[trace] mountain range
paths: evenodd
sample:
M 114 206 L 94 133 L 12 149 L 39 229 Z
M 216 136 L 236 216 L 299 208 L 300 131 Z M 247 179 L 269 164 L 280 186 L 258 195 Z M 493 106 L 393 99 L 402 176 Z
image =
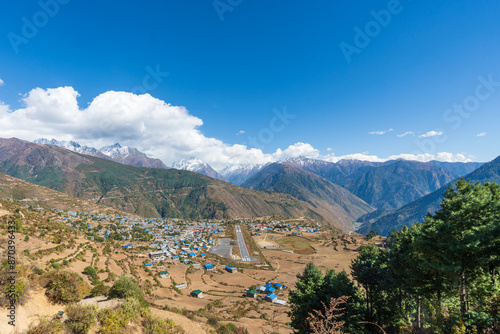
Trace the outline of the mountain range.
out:
M 199 174 L 183 170 L 150 168 L 129 166 L 93 156 L 80 154 L 57 146 L 36 144 L 13 138 L 0 140 L 0 172 L 39 185 L 44 186 L 93 203 L 101 204 L 148 217 L 169 217 L 205 219 L 214 218 L 242 218 L 277 215 L 288 217 L 302 217 L 307 216 L 340 229 L 349 228 L 340 223 L 337 217 L 323 214 L 309 203 L 297 199 L 287 194 L 251 190 Z
M 86 146 L 82 146 L 78 143 L 73 141 L 58 141 L 54 139 L 50 140 L 44 138 L 40 138 L 33 141 L 35 144 L 56 146 L 64 148 L 77 153 L 88 155 L 113 161 L 123 164 L 139 167 L 146 167 L 167 169 L 168 167 L 159 159 L 148 157 L 145 153 L 141 152 L 135 148 L 131 148 L 126 146 L 122 146 L 118 143 L 98 149 Z
M 345 229 L 349 229 L 357 218 L 369 212 L 373 211 L 373 208 L 362 200 L 347 190 L 315 174 L 303 170 L 290 163 L 274 163 L 265 167 L 260 171 L 245 182 L 242 186 L 251 189 L 285 193 L 310 204 L 319 212 L 324 216 L 334 216 Z
M 266 215 L 272 212 L 279 214 L 293 211 L 287 205 L 297 205 L 296 211 L 346 230 L 352 230 L 354 222 L 362 225 L 358 232 L 367 233 L 372 229 L 384 235 L 393 229 L 422 220 L 427 212 L 434 212 L 438 207 L 444 190 L 460 177 L 482 182 L 486 180 L 483 172 L 479 178 L 478 173 L 492 163 L 486 164 L 475 162 L 466 163 L 433 161 L 425 162 L 398 160 L 379 162 L 352 160 L 341 160 L 335 163 L 322 160 L 300 157 L 263 165 L 231 165 L 219 171 L 214 170 L 208 163 L 194 157 L 174 163 L 172 172 L 179 170 L 196 172 L 186 179 L 209 185 L 188 207 L 171 199 L 164 204 L 157 196 L 168 198 L 181 188 L 191 187 L 190 182 L 184 182 L 186 174 L 178 175 L 182 186 L 175 185 L 167 197 L 161 189 L 162 196 L 143 195 L 152 191 L 148 188 L 152 185 L 159 187 L 157 177 L 165 177 L 158 171 L 148 171 L 148 175 L 155 175 L 153 180 L 134 170 L 125 172 L 122 167 L 106 166 L 105 178 L 101 172 L 84 166 L 97 166 L 103 162 L 91 160 L 89 156 L 133 166 L 169 169 L 160 159 L 151 158 L 136 149 L 117 144 L 97 149 L 73 142 L 39 139 L 35 143 L 63 148 L 82 155 L 73 158 L 79 165 L 68 166 L 67 162 L 54 152 L 38 155 L 35 161 L 24 161 L 24 167 L 6 168 L 6 157 L 0 157 L 0 171 L 33 182 L 66 192 L 77 197 L 113 206 L 136 213 L 154 216 L 225 216 Z M 279 199 L 265 199 L 277 204 L 286 197 L 286 206 L 268 206 L 259 204 L 259 210 L 249 208 L 253 205 L 225 201 L 233 195 L 248 196 L 243 188 L 260 191 L 256 197 L 263 201 L 263 196 L 286 196 Z M 225 194 L 218 203 L 213 196 L 222 192 L 211 192 L 207 189 L 224 189 Z M 54 161 L 44 164 L 51 154 L 61 162 Z M 118 176 L 114 173 L 131 173 L 128 177 Z M 109 196 L 110 190 L 117 191 L 117 197 Z M 30 153 L 26 158 L 34 159 L 36 155 Z M 199 199 L 201 207 L 193 208 Z M 130 195 L 133 188 L 138 193 Z M 220 181 L 227 181 L 242 188 Z M 202 179 L 200 174 L 210 177 Z M 127 184 L 120 187 L 120 182 Z
M 282 163 L 291 164 L 298 168 L 318 175 L 337 185 L 341 186 L 377 209 L 396 209 L 438 189 L 461 175 L 454 174 L 450 169 L 440 167 L 433 162 L 426 163 L 406 160 L 392 160 L 384 162 L 376 162 L 353 160 L 341 160 L 336 163 L 313 159 L 303 158 L 293 158 Z M 462 170 L 469 168 L 474 169 L 482 163 L 455 163 L 449 166 L 460 165 Z M 459 170 L 459 166 L 454 169 Z
M 398 229 L 405 225 L 410 226 L 415 223 L 423 221 L 427 213 L 433 213 L 438 209 L 444 193 L 449 187 L 453 187 L 457 179 L 432 192 L 392 212 L 384 213 L 380 216 L 370 220 L 361 227 L 359 233 L 368 233 L 371 229 L 383 235 L 387 235 L 396 228 Z M 483 183 L 490 182 L 500 183 L 500 156 L 495 159 L 485 164 L 463 177 L 465 179 L 475 183 L 479 182 Z

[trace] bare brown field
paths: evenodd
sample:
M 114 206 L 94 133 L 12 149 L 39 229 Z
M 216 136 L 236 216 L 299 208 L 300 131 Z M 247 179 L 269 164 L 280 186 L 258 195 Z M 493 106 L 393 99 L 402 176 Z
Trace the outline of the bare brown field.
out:
M 197 322 L 196 322 L 176 313 L 163 310 L 159 310 L 154 308 L 151 309 L 152 314 L 159 316 L 161 318 L 167 318 L 172 320 L 183 329 L 186 333 L 199 334 L 204 334 L 209 332 L 205 330 L 206 326 Z

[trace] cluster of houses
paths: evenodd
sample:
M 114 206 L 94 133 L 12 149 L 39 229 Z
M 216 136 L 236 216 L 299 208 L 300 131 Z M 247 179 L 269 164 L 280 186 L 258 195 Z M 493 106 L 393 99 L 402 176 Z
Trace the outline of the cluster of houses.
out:
M 258 294 L 264 295 L 264 300 L 272 303 L 276 303 L 281 305 L 285 305 L 286 301 L 278 299 L 278 295 L 277 295 L 280 290 L 286 289 L 286 286 L 279 283 L 268 283 L 263 286 L 256 287 L 256 290 L 248 289 L 246 293 L 246 297 L 256 298 Z
M 149 247 L 154 250 L 149 253 L 149 257 L 154 261 L 165 261 L 170 263 L 174 261 L 190 264 L 197 258 L 205 258 L 208 247 L 215 245 L 215 237 L 221 234 L 224 230 L 220 223 L 197 222 L 197 223 L 186 224 L 181 227 L 164 224 L 160 227 L 152 230 L 155 242 L 150 244 Z
M 265 301 L 281 305 L 286 305 L 286 301 L 279 299 L 278 296 L 279 291 L 287 288 L 286 286 L 279 283 L 269 283 L 258 287 L 254 289 L 248 289 L 245 294 L 245 297 L 256 298 L 261 295 Z M 203 292 L 200 289 L 194 290 L 189 295 L 196 298 L 203 298 Z M 224 268 L 228 271 L 228 267 Z M 229 267 L 230 268 L 234 267 Z
M 91 212 L 67 211 L 53 209 L 56 213 L 58 221 L 66 224 L 71 227 L 88 233 L 90 239 L 90 232 L 104 239 L 109 237 L 111 233 L 118 233 L 123 235 L 125 239 L 132 239 L 133 233 L 139 231 L 150 235 L 153 242 L 147 245 L 152 250 L 148 255 L 151 260 L 143 262 L 145 267 L 153 267 L 161 261 L 168 263 L 178 262 L 191 265 L 195 268 L 201 268 L 201 264 L 192 262 L 206 257 L 208 247 L 215 245 L 214 239 L 224 233 L 224 227 L 222 222 L 186 221 L 178 219 L 143 218 L 128 216 L 108 215 Z M 254 219 L 249 219 L 244 221 L 250 223 L 249 227 L 253 234 L 272 231 L 282 231 L 300 234 L 304 231 L 311 232 L 318 232 L 319 228 L 295 226 L 281 221 L 271 221 L 265 224 Z M 246 297 L 255 298 L 260 295 L 268 302 L 286 305 L 285 301 L 278 299 L 278 291 L 287 287 L 279 283 L 269 283 L 246 291 Z M 190 295 L 197 298 L 203 298 L 203 292 L 198 289 L 192 291 Z M 232 266 L 225 266 L 224 270 L 230 273 L 236 273 L 238 269 Z M 208 271 L 215 270 L 215 265 L 206 262 L 203 267 Z M 160 270 L 159 274 L 161 278 L 168 278 L 170 273 L 166 270 Z M 122 246 L 126 249 L 134 248 L 134 243 L 130 242 Z M 187 284 L 179 284 L 176 288 L 186 288 Z M 96 223 L 101 227 L 96 229 Z M 112 229 L 110 224 L 115 224 Z
M 256 222 L 249 225 L 250 230 L 253 235 L 259 235 L 263 233 L 276 232 L 288 232 L 292 235 L 302 236 L 302 233 L 306 232 L 309 233 L 316 233 L 321 231 L 321 228 L 318 226 L 303 226 L 295 224 L 288 223 L 281 221 L 271 221 L 267 222 Z
M 121 235 L 123 240 L 132 239 L 139 233 L 149 235 L 147 239 L 156 242 L 151 245 L 154 248 L 160 247 L 159 251 L 167 246 L 175 247 L 175 242 L 181 243 L 205 245 L 213 244 L 213 237 L 224 234 L 223 221 L 210 222 L 200 221 L 189 221 L 181 219 L 155 218 L 144 218 L 132 216 L 110 215 L 92 212 L 70 211 L 66 211 L 58 209 L 52 209 L 57 222 L 61 222 L 73 228 L 87 233 L 91 240 L 90 234 L 104 239 L 109 238 L 112 233 L 117 233 Z M 44 210 L 41 207 L 37 210 Z

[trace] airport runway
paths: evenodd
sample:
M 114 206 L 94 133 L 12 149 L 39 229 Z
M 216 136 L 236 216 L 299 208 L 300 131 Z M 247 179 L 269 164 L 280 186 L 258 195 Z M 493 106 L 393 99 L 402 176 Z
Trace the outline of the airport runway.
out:
M 251 257 L 246 246 L 246 245 L 242 231 L 240 226 L 235 226 L 238 244 L 240 250 L 241 260 L 243 262 L 248 262 L 259 261 L 259 259 L 254 257 Z

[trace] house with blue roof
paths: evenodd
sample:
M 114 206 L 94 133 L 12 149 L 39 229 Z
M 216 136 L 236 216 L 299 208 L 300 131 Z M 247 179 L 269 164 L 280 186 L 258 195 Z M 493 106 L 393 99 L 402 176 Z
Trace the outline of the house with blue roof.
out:
M 277 295 L 276 295 L 272 293 L 271 293 L 265 296 L 265 298 L 266 301 L 273 303 L 278 299 Z
M 237 272 L 237 268 L 235 267 L 229 266 L 225 266 L 225 270 L 231 273 L 233 273 Z
M 206 270 L 213 270 L 215 268 L 214 265 L 210 264 L 206 264 L 205 267 Z
M 274 293 L 276 289 L 272 287 L 267 287 L 265 291 L 267 293 Z

